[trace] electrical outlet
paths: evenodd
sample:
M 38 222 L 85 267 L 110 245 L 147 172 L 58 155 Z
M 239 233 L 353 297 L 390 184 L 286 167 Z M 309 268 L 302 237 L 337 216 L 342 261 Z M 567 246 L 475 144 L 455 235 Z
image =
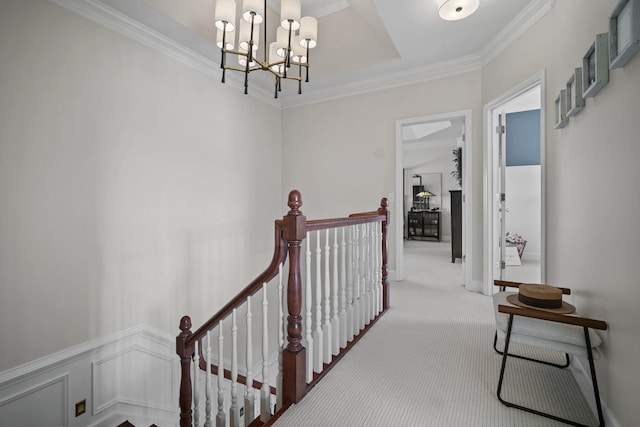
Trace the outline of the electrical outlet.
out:
M 86 411 L 86 399 L 84 399 L 81 401 L 76 403 L 75 406 L 75 416 L 77 417 L 85 413 Z

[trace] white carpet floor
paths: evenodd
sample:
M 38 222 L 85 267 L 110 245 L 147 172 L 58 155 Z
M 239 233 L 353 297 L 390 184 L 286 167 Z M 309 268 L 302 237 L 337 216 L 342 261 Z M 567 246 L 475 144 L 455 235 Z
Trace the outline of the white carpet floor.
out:
M 502 405 L 495 396 L 501 361 L 501 357 L 493 351 L 494 318 L 491 298 L 477 293 L 467 292 L 461 285 L 461 266 L 450 262 L 450 244 L 434 242 L 405 242 L 405 281 L 391 284 L 391 308 L 380 320 L 301 402 L 288 410 L 274 425 L 280 427 L 378 426 L 382 427 L 459 426 L 513 427 L 518 426 L 544 427 L 560 426 L 564 424 Z M 597 424 L 570 371 L 510 358 L 508 362 L 502 397 L 565 417 L 573 417 L 590 425 Z M 535 350 L 536 356 L 561 358 Z

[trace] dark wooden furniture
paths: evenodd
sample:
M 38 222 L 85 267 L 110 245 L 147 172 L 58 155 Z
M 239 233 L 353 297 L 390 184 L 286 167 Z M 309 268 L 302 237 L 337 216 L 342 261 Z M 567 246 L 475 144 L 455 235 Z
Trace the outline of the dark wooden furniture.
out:
M 421 238 L 428 238 L 440 241 L 441 237 L 440 230 L 440 211 L 435 211 L 418 210 L 408 212 L 408 231 L 407 233 L 408 239 Z
M 451 255 L 452 263 L 454 263 L 456 258 L 462 259 L 462 194 L 461 190 L 450 190 L 451 210 Z

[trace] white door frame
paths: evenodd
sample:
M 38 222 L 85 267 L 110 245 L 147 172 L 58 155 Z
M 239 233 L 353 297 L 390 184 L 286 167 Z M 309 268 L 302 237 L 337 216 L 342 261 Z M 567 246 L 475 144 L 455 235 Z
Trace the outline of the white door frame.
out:
M 541 279 L 543 284 L 546 280 L 546 161 L 546 138 L 545 113 L 546 109 L 545 96 L 546 89 L 544 69 L 524 81 L 498 98 L 486 104 L 483 108 L 484 155 L 483 164 L 483 215 L 484 219 L 483 242 L 484 253 L 483 280 L 483 294 L 492 295 L 495 291 L 493 284 L 494 250 L 493 250 L 496 222 L 495 210 L 497 198 L 495 178 L 496 158 L 496 151 L 494 142 L 497 114 L 506 103 L 527 91 L 536 85 L 540 85 L 540 150 L 541 172 Z
M 477 289 L 472 289 L 472 211 L 472 193 L 471 189 L 472 177 L 472 124 L 472 109 L 453 112 L 396 120 L 396 157 L 395 210 L 397 219 L 391 219 L 395 226 L 395 240 L 394 244 L 395 268 L 394 280 L 402 282 L 404 275 L 403 242 L 404 231 L 403 227 L 404 219 L 398 216 L 403 216 L 403 146 L 404 140 L 402 130 L 403 126 L 457 118 L 464 118 L 465 125 L 464 129 L 465 139 L 463 143 L 463 193 L 463 262 L 463 272 L 465 285 L 468 290 L 481 291 Z

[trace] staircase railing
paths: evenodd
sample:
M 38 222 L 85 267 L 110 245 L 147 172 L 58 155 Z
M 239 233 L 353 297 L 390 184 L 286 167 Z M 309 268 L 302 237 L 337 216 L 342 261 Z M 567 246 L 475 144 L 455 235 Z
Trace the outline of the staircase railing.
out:
M 389 290 L 387 272 L 387 228 L 390 218 L 385 198 L 377 211 L 355 214 L 342 218 L 307 221 L 300 209 L 302 202 L 300 193 L 294 189 L 289 195 L 289 212 L 280 220 L 275 221 L 275 237 L 273 258 L 268 268 L 199 328 L 193 331 L 190 316 L 184 316 L 179 323 L 181 332 L 176 339 L 176 349 L 181 365 L 180 397 L 180 426 L 246 426 L 270 424 L 287 408 L 301 399 L 369 329 L 389 307 Z M 254 320 L 254 309 L 259 303 L 261 314 Z M 231 337 L 231 351 L 224 343 Z M 253 347 L 261 349 L 257 358 L 253 351 Z M 238 396 L 243 384 L 243 397 Z M 268 309 L 275 302 L 277 309 Z

